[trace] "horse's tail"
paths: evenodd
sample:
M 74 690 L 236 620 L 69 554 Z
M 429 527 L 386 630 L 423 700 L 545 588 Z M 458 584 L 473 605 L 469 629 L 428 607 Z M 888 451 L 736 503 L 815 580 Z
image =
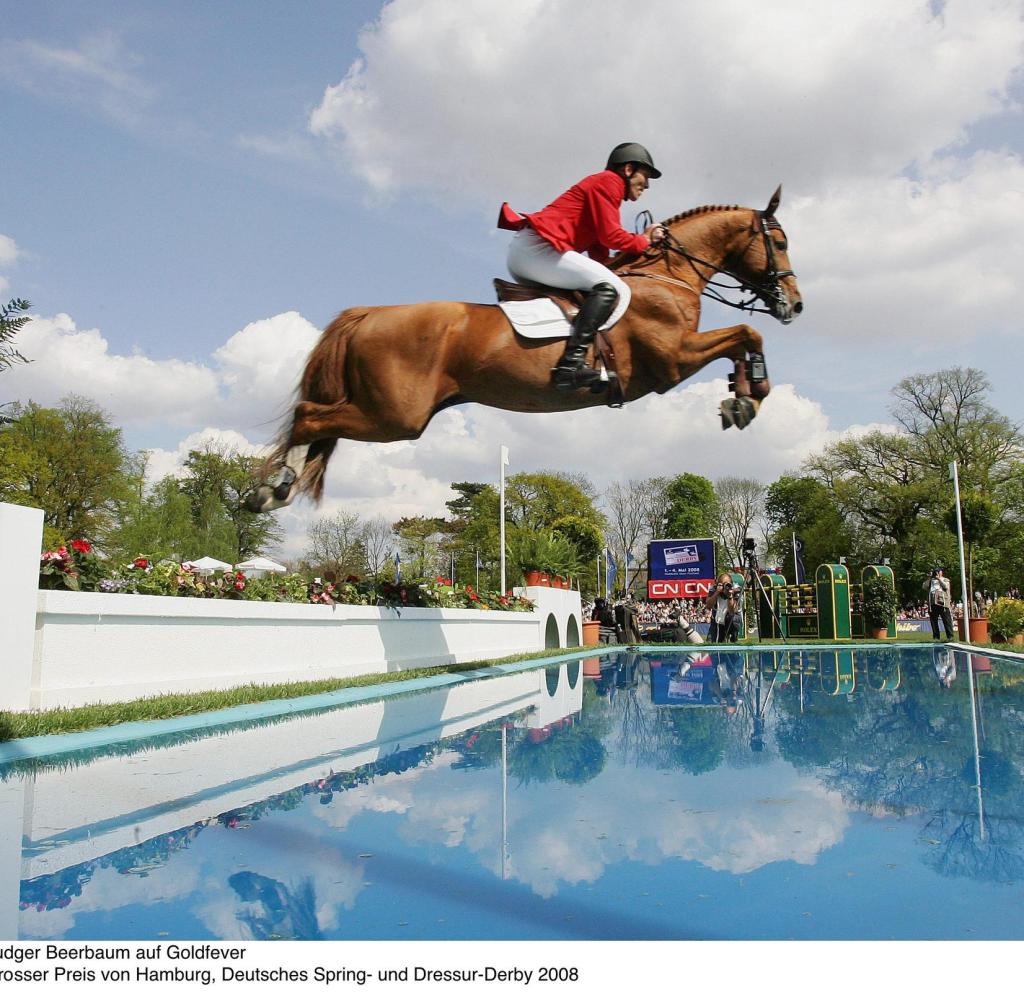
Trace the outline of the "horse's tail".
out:
M 272 450 L 260 472 L 265 478 L 284 464 L 289 451 L 295 445 L 294 434 L 300 408 L 307 403 L 327 407 L 347 402 L 349 398 L 345 375 L 348 341 L 368 313 L 367 309 L 346 309 L 326 327 L 309 355 L 295 395 L 295 406 L 279 432 Z M 321 500 L 327 464 L 337 443 L 335 438 L 316 439 L 309 444 L 305 463 L 292 491 L 291 499 L 305 493 L 317 504 Z

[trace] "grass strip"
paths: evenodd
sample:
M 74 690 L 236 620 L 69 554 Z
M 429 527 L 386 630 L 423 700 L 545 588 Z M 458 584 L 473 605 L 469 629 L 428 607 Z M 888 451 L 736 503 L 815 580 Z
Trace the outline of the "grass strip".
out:
M 500 658 L 450 664 L 385 673 L 372 673 L 349 678 L 322 679 L 317 681 L 244 685 L 229 689 L 194 693 L 167 694 L 126 702 L 20 712 L 0 711 L 0 742 L 42 736 L 80 732 L 123 723 L 167 719 L 281 699 L 290 699 L 345 689 L 406 681 L 446 674 L 458 674 L 490 666 L 513 663 L 538 657 L 559 657 L 580 653 L 586 648 L 575 647 L 525 652 Z

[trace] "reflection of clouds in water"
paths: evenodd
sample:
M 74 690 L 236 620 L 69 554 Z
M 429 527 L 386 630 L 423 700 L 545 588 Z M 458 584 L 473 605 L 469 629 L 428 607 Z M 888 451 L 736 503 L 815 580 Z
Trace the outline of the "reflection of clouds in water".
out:
M 251 866 L 261 876 L 278 882 L 290 892 L 297 895 L 302 892 L 302 883 L 311 882 L 315 902 L 317 923 L 321 931 L 329 933 L 335 930 L 343 920 L 341 912 L 354 910 L 364 879 L 364 865 L 350 859 L 338 852 L 324 849 L 313 859 L 301 860 L 287 850 L 276 854 L 260 852 L 258 863 L 254 860 Z M 225 939 L 252 939 L 251 930 L 243 915 L 252 907 L 241 899 L 227 882 L 234 873 L 225 871 L 222 876 L 210 880 L 205 888 L 207 901 L 194 912 L 214 937 Z
M 552 897 L 560 886 L 597 881 L 608 866 L 627 860 L 654 866 L 670 859 L 696 861 L 713 870 L 741 874 L 781 860 L 811 865 L 822 851 L 838 843 L 850 821 L 841 796 L 783 762 L 774 761 L 759 767 L 730 772 L 724 782 L 719 774 L 663 776 L 610 766 L 586 787 L 571 789 L 559 783 L 521 787 L 512 781 L 509 788 L 511 875 L 542 897 Z M 463 844 L 490 873 L 501 873 L 501 768 L 462 772 L 453 789 L 449 766 L 459 755 L 446 752 L 425 765 L 400 775 L 379 777 L 371 784 L 336 795 L 331 805 L 313 807 L 317 815 L 333 828 L 344 829 L 361 811 L 396 812 L 404 816 L 397 833 L 406 844 L 450 848 Z
M 585 803 L 570 805 L 545 790 L 543 800 L 532 802 L 530 815 L 518 817 L 512 836 L 513 869 L 518 878 L 546 896 L 561 882 L 571 883 L 597 878 L 606 866 L 625 860 L 655 865 L 672 858 L 698 862 L 714 870 L 742 874 L 781 860 L 813 865 L 819 853 L 839 842 L 850 821 L 841 797 L 779 761 L 766 767 L 731 773 L 725 784 L 713 774 L 694 776 L 679 775 L 670 798 L 665 780 L 646 782 L 633 771 L 609 769 L 599 777 Z M 544 825 L 534 822 L 537 815 L 544 815 Z
M 144 877 L 137 874 L 122 874 L 112 868 L 101 868 L 94 871 L 88 883 L 84 886 L 80 897 L 73 897 L 67 907 L 40 912 L 30 909 L 21 912 L 19 923 L 20 934 L 26 938 L 60 938 L 73 928 L 78 914 L 107 913 L 124 906 L 139 904 L 152 904 L 189 896 L 200 884 L 200 873 L 198 864 L 176 857 L 167 865 L 152 869 Z

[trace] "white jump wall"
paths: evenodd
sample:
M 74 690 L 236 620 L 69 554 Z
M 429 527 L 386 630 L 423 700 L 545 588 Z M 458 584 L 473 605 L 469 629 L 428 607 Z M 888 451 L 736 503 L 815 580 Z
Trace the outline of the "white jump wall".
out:
M 0 631 L 0 655 L 6 663 L 0 671 L 0 709 L 49 708 L 128 700 L 157 694 L 226 689 L 240 684 L 314 680 L 492 658 L 580 643 L 580 593 L 546 588 L 522 589 L 537 605 L 532 613 L 474 610 L 333 606 L 37 590 L 41 512 L 0 504 L 0 599 L 6 612 Z

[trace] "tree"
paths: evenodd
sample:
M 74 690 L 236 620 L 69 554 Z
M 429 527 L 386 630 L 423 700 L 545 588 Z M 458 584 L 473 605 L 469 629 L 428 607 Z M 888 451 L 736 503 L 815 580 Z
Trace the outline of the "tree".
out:
M 363 524 L 362 539 L 367 574 L 374 579 L 380 579 L 383 575 L 386 567 L 393 558 L 395 547 L 395 538 L 390 522 L 382 516 L 378 515 Z
M 757 480 L 737 477 L 724 477 L 715 482 L 715 491 L 719 513 L 718 538 L 720 549 L 718 560 L 720 564 L 726 562 L 733 567 L 743 563 L 743 543 L 750 535 L 754 524 L 764 508 L 765 486 Z
M 960 515 L 960 525 L 967 548 L 967 564 L 966 568 L 969 598 L 974 601 L 974 557 L 976 547 L 986 541 L 996 523 L 996 509 L 993 503 L 980 494 L 968 491 L 961 494 Z M 958 522 L 955 502 L 946 513 L 946 523 L 952 534 L 957 534 Z
M 112 527 L 116 503 L 125 497 L 130 489 L 128 459 L 120 430 L 112 426 L 107 415 L 90 400 L 70 395 L 56 408 L 43 408 L 34 403 L 14 405 L 10 422 L 0 426 L 0 500 L 41 508 L 44 512 L 44 544 L 50 547 L 81 537 L 103 544 Z
M 579 515 L 599 526 L 602 521 L 594 502 L 596 494 L 590 482 L 584 476 L 547 471 L 536 473 L 518 473 L 509 478 L 506 483 L 506 517 L 510 523 L 529 529 L 549 529 L 559 518 L 569 515 Z
M 27 311 L 31 307 L 31 303 L 23 299 L 13 298 L 5 305 L 0 305 L 0 371 L 11 367 L 17 363 L 24 363 L 28 361 L 12 344 L 14 337 L 31 318 L 26 315 L 16 315 Z
M 716 538 L 719 515 L 718 503 L 712 483 L 704 477 L 690 473 L 683 473 L 669 481 L 665 488 L 667 506 L 665 514 L 664 535 L 668 538 Z
M 630 554 L 634 557 L 629 569 L 637 570 L 643 558 L 635 551 L 643 540 L 645 519 L 644 501 L 641 481 L 631 480 L 624 483 L 612 483 L 603 495 L 609 514 L 609 545 L 620 562 L 626 588 L 630 585 L 623 554 Z
M 915 455 L 921 465 L 942 479 L 951 460 L 957 460 L 961 482 L 966 488 L 989 494 L 1010 478 L 1012 463 L 1024 460 L 1024 449 L 1019 424 L 1014 424 L 988 404 L 987 394 L 991 387 L 986 375 L 978 369 L 954 367 L 933 373 L 906 377 L 894 389 L 893 415 L 915 444 Z
M 129 488 L 126 497 L 116 503 L 115 524 L 104 546 L 109 555 L 118 562 L 126 562 L 141 554 L 146 554 L 157 560 L 170 557 L 180 561 L 199 558 L 204 554 L 202 540 L 198 538 L 192 518 L 191 502 L 174 476 L 165 477 L 150 489 L 145 486 L 149 454 L 141 451 L 129 460 Z
M 366 529 L 357 514 L 342 510 L 331 515 L 318 518 L 311 523 L 308 530 L 308 544 L 301 561 L 313 573 L 332 580 L 342 580 L 349 575 L 362 576 L 366 571 Z
M 211 441 L 201 450 L 190 451 L 185 463 L 185 475 L 181 481 L 181 489 L 191 499 L 193 519 L 209 555 L 234 563 L 249 559 L 284 538 L 274 513 L 258 514 L 247 509 L 244 501 L 257 477 L 261 462 L 259 457 L 241 454 L 236 450 Z
M 441 543 L 444 537 L 445 522 L 443 518 L 416 516 L 405 517 L 394 523 L 393 529 L 399 538 L 406 576 L 410 578 L 419 578 L 438 575 L 447 570 L 442 554 Z
M 796 581 L 791 537 L 795 534 L 805 543 L 803 558 L 808 575 L 812 577 L 818 565 L 833 562 L 841 555 L 851 554 L 854 548 L 852 535 L 828 488 L 813 477 L 782 476 L 769 486 L 765 494 L 764 510 L 768 529 L 767 540 L 769 551 L 782 568 L 784 576 L 791 582 Z

